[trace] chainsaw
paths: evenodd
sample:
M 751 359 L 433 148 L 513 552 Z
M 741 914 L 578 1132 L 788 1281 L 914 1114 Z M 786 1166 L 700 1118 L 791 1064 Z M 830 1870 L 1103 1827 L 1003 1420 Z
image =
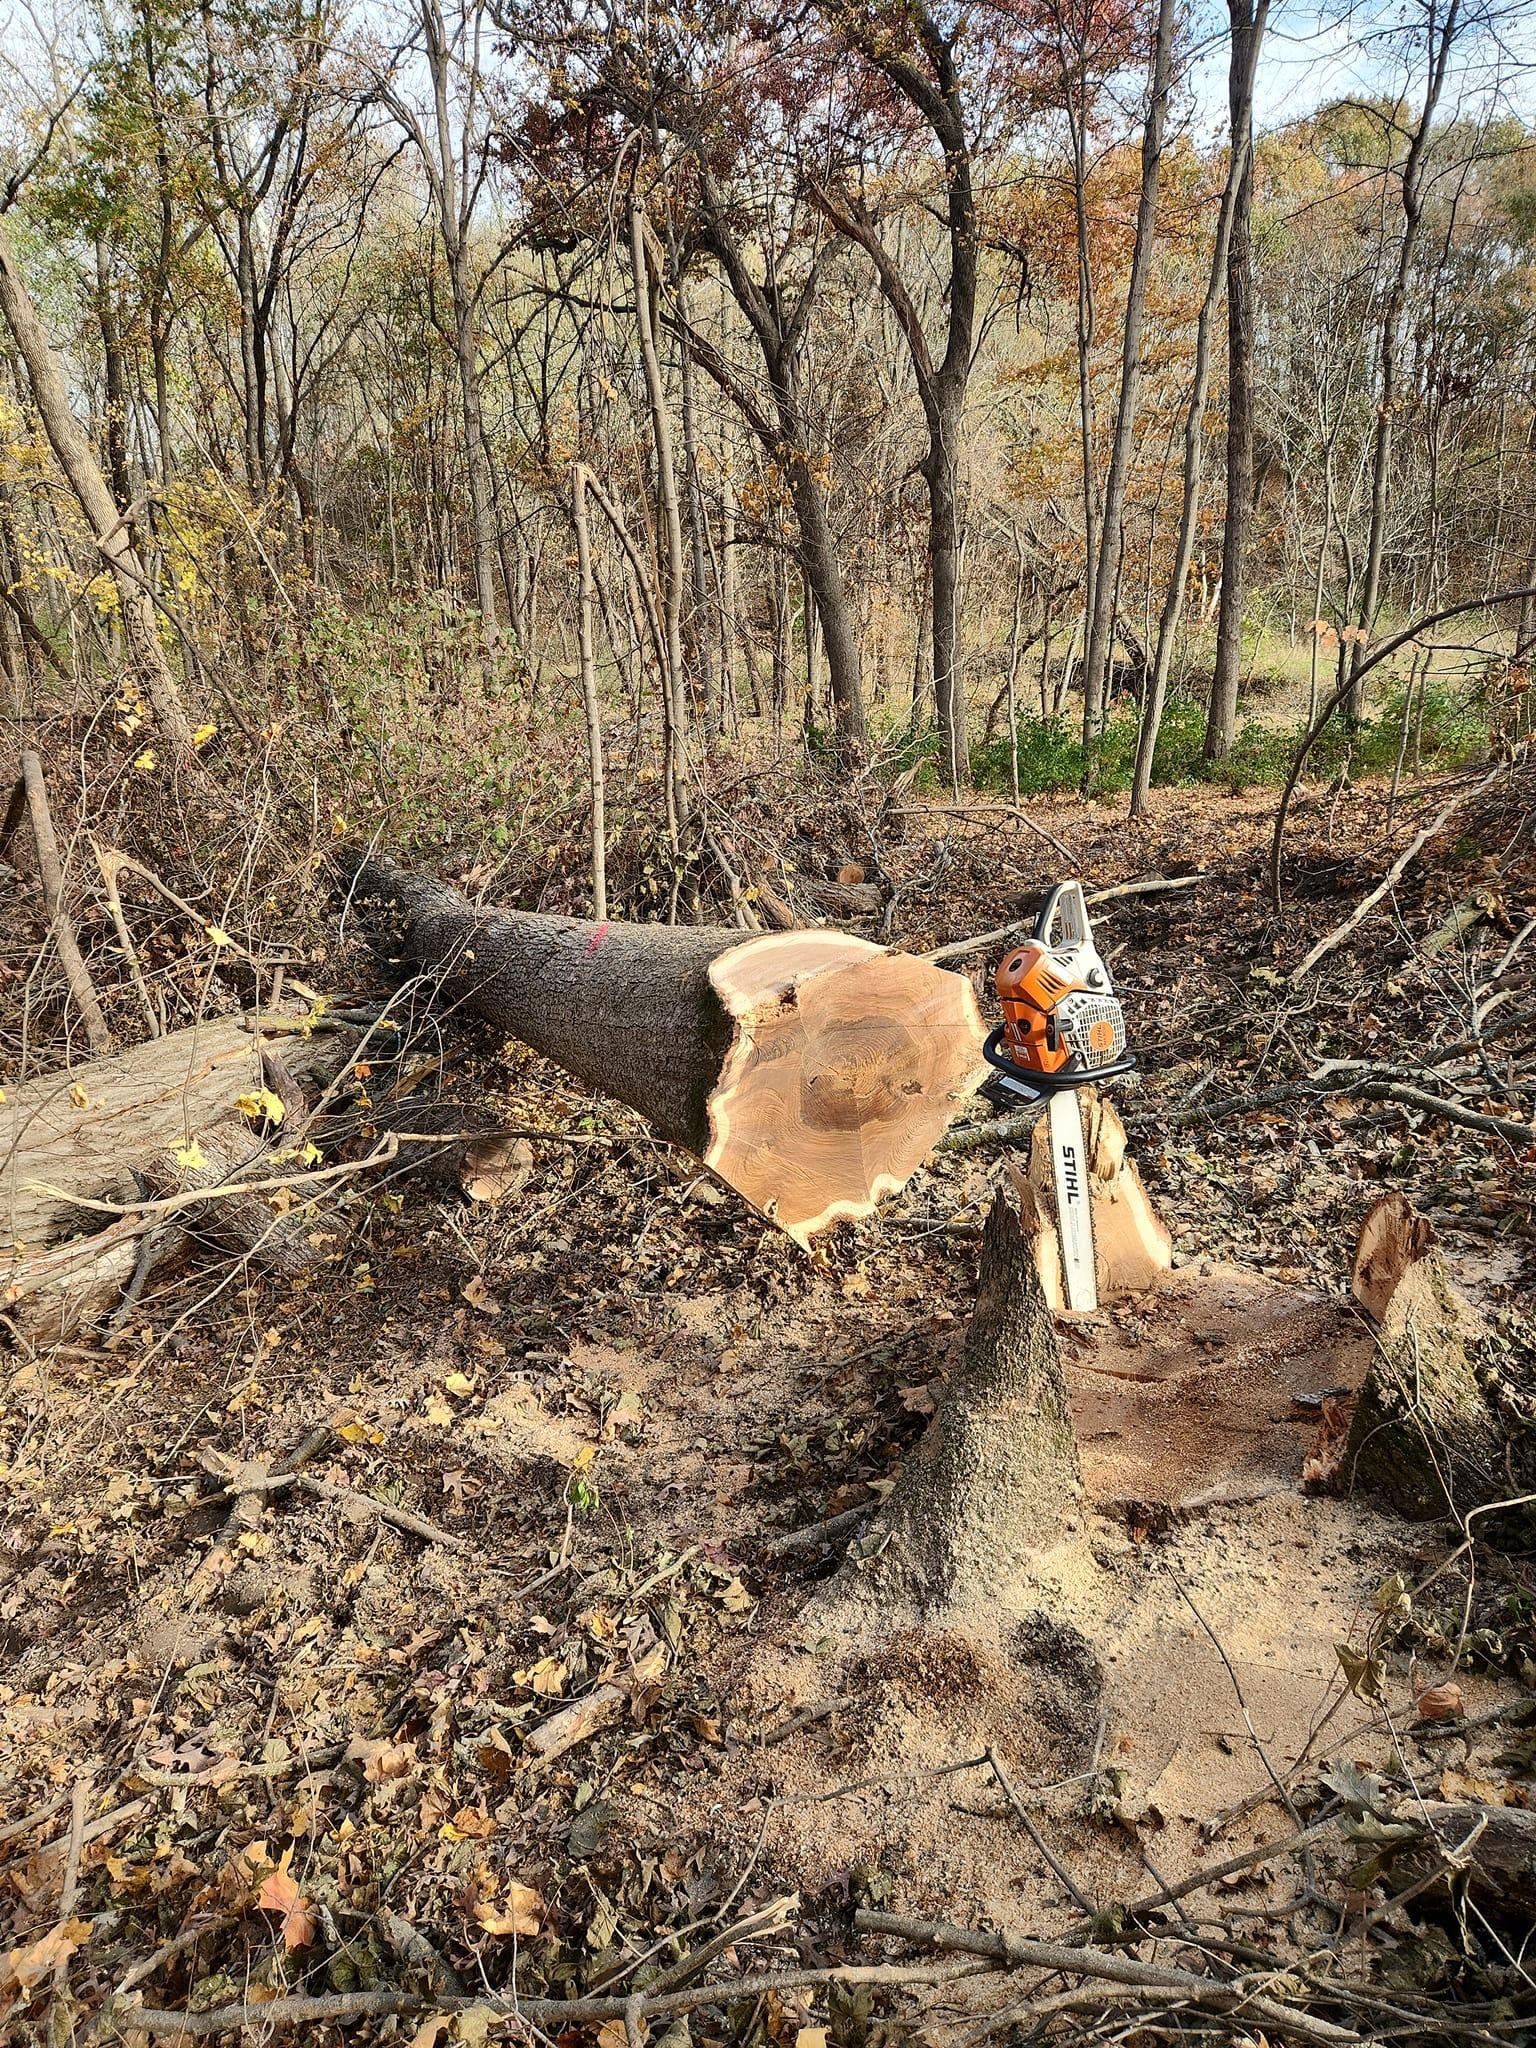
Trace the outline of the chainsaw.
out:
M 1082 885 L 1074 880 L 1053 887 L 1041 908 L 1031 937 L 1006 953 L 994 980 L 1005 1020 L 985 1041 L 984 1056 L 995 1072 L 981 1092 L 1000 1109 L 1046 1102 L 1066 1305 L 1073 1310 L 1096 1310 L 1098 1299 L 1086 1139 L 1078 1090 L 1131 1071 L 1137 1062 L 1128 1050 L 1124 1014 L 1105 965 L 1094 944 Z

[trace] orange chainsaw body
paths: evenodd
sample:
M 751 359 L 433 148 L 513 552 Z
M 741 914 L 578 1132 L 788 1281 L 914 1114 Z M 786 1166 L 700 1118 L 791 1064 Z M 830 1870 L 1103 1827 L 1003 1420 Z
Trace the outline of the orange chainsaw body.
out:
M 1079 1073 L 1087 1075 L 1117 1059 L 1126 1044 L 1120 1005 L 1107 993 L 1107 980 L 1094 955 L 1082 966 L 1073 953 L 1031 938 L 1008 953 L 996 972 L 995 983 L 1003 1014 L 1001 1049 L 1018 1068 L 1047 1077 Z

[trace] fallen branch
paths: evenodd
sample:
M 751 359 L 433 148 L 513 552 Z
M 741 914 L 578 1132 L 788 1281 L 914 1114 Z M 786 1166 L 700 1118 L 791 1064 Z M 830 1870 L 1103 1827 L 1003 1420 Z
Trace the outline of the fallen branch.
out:
M 988 1746 L 987 1759 L 996 1780 L 1017 1817 L 1042 1857 L 1075 1904 L 1085 1913 L 1093 1915 L 1093 1903 L 1082 1891 L 1062 1861 L 1050 1847 L 1028 1811 L 993 1746 Z
M 965 1126 L 952 1130 L 937 1142 L 934 1151 L 964 1156 L 993 1144 L 1010 1143 L 1029 1134 L 1044 1112 L 1046 1105 L 1043 1098 L 1040 1103 L 1030 1108 L 975 1125 Z
M 1341 1816 L 1333 1816 L 1276 1840 L 1259 1844 L 1218 1864 L 1203 1866 L 1178 1883 L 1166 1886 L 1129 1903 L 1120 1909 L 1124 1921 L 1129 1922 L 1174 1903 L 1226 1877 L 1245 1871 L 1270 1858 L 1305 1850 L 1332 1831 Z M 1069 1941 L 1085 1938 L 1095 1930 L 1095 1919 L 1091 1918 L 1068 1930 L 1064 1938 Z
M 1036 919 L 1031 917 L 937 947 L 917 957 L 932 965 L 940 965 L 1006 944 L 1013 939 L 1033 932 Z M 1173 878 L 1151 877 L 1109 887 L 1087 894 L 1086 901 L 1090 907 L 1098 907 L 1124 898 L 1176 891 L 1194 887 L 1202 879 L 1199 875 Z
M 308 1474 L 297 1474 L 294 1483 L 303 1490 L 321 1499 L 362 1508 L 397 1529 L 465 1555 L 477 1555 L 475 1546 L 425 1518 L 347 1486 L 323 1480 Z
M 890 814 L 897 817 L 957 816 L 962 818 L 1004 816 L 1013 818 L 1058 852 L 1069 865 L 1075 867 L 1077 858 L 1065 844 L 1018 805 L 1002 802 L 936 806 L 899 806 Z
M 1033 1967 L 1053 1973 L 1096 1978 L 1111 1983 L 1178 1993 L 1181 2001 L 1229 2012 L 1239 2012 L 1303 2039 L 1334 2043 L 1355 2043 L 1359 2035 L 1264 1995 L 1245 1980 L 1223 1981 L 1105 1951 L 1042 1942 L 1005 1932 L 995 1933 L 861 1909 L 853 1915 L 856 1929 L 1002 1961 L 1014 1967 Z
M 775 1536 L 764 1546 L 768 1556 L 781 1556 L 800 1550 L 815 1549 L 844 1535 L 850 1535 L 874 1514 L 880 1503 L 872 1499 L 822 1521 Z
M 1419 832 L 1389 869 L 1381 882 L 1358 903 L 1346 919 L 1316 943 L 1289 975 L 1290 983 L 1295 986 L 1347 937 L 1394 887 L 1424 846 L 1437 836 L 1457 810 L 1466 802 L 1487 789 L 1507 771 L 1501 761 L 1478 783 L 1453 795 L 1430 823 Z
M 67 909 L 63 871 L 40 758 L 34 750 L 23 750 L 21 764 L 47 915 L 55 945 L 73 1000 L 80 1013 L 92 1051 L 104 1055 L 111 1047 L 111 1034 L 79 946 L 75 927 Z
M 973 1963 L 922 1966 L 876 1965 L 793 1970 L 686 1988 L 641 1998 L 593 1997 L 565 2000 L 481 1993 L 477 1996 L 441 1997 L 394 1990 L 276 1998 L 228 2005 L 199 2013 L 126 2008 L 118 2017 L 136 2032 L 204 2036 L 247 2028 L 304 2025 L 425 2012 L 453 2013 L 479 2007 L 524 2018 L 556 2035 L 567 2026 L 682 2014 L 708 2005 L 724 2006 L 781 1992 L 827 1986 L 898 1986 L 943 1983 L 978 1974 Z M 1354 2036 L 1333 2030 L 1316 2038 L 1354 2041 Z
M 1220 1103 L 1166 1111 L 1149 1108 L 1143 1120 L 1162 1128 L 1246 1114 L 1299 1098 L 1325 1099 L 1331 1096 L 1349 1095 L 1371 1100 L 1393 1101 L 1441 1117 L 1452 1123 L 1502 1137 L 1521 1146 L 1536 1143 L 1536 1125 L 1475 1111 L 1405 1083 L 1370 1079 L 1353 1082 L 1326 1080 L 1292 1082 Z M 963 1137 L 971 1134 L 959 1131 L 952 1136 Z

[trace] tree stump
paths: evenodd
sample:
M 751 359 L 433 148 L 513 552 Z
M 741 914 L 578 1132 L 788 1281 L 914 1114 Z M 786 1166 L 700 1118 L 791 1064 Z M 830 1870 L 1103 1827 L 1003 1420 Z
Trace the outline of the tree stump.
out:
M 948 1381 L 929 1430 L 901 1473 L 868 1546 L 879 1553 L 865 1562 L 850 1561 L 835 1583 L 839 1592 L 963 1620 L 968 1611 L 1019 1604 L 1032 1557 L 1061 1541 L 1063 1517 L 1080 1495 L 1078 1452 L 1054 1325 L 1016 1189 L 999 1191 L 985 1225 L 976 1306 L 969 1326 L 962 1364 Z
M 1377 1327 L 1377 1351 L 1357 1403 L 1341 1468 L 1343 1482 L 1380 1495 L 1411 1519 L 1432 1520 L 1452 1513 L 1458 1520 L 1531 1491 L 1536 1484 L 1536 1370 L 1529 1353 L 1493 1327 L 1454 1287 L 1433 1228 L 1402 1194 L 1392 1194 L 1375 1205 L 1362 1228 L 1354 1269 L 1354 1294 Z M 1528 1508 L 1520 1519 L 1527 1530 L 1532 1520 Z

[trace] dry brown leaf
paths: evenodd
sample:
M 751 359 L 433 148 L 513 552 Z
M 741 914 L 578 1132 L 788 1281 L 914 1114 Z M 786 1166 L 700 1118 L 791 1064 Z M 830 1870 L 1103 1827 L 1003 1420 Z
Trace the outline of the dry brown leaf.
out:
M 504 1901 L 498 1906 L 485 1901 L 474 1908 L 474 1919 L 485 1932 L 499 1936 L 532 1936 L 539 1932 L 544 1903 L 540 1894 L 534 1889 L 514 1881 L 508 1884 Z
M 1450 1719 L 1461 1715 L 1465 1709 L 1460 1686 L 1452 1681 L 1421 1690 L 1416 1699 L 1416 1709 L 1419 1720 L 1432 1722 Z
M 415 1743 L 393 1744 L 387 1741 L 358 1738 L 348 1746 L 347 1759 L 363 1762 L 365 1779 L 372 1784 L 406 1776 L 416 1763 Z
M 315 1940 L 316 1926 L 311 1902 L 302 1896 L 300 1889 L 289 1868 L 294 1847 L 292 1843 L 283 1853 L 277 1866 L 269 1871 L 260 1884 L 256 1902 L 260 1909 L 281 1915 L 281 1932 L 285 1948 L 289 1952 L 309 1946 Z
M 446 1839 L 486 1839 L 495 1833 L 495 1821 L 478 1808 L 464 1807 L 457 1811 L 441 1830 Z
M 69 1959 L 91 1934 L 91 1922 L 78 1919 L 69 1919 L 58 1923 L 30 1945 L 9 1951 L 0 1965 L 0 1997 L 18 1990 L 30 1990 Z

